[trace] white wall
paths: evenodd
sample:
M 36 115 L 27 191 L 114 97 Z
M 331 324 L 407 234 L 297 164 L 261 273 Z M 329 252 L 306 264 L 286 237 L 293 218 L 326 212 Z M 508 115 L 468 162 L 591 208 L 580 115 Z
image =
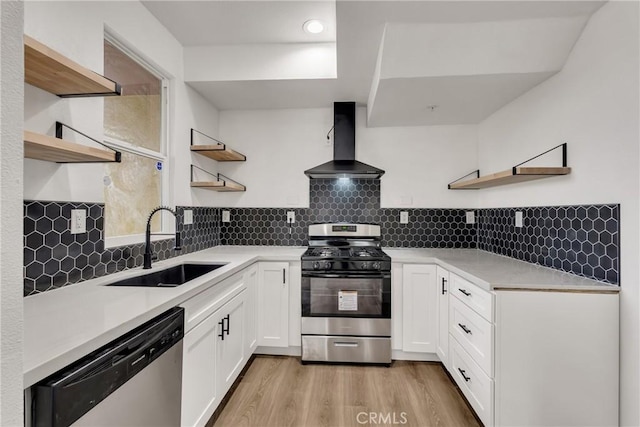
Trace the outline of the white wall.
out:
M 199 205 L 197 197 L 192 198 L 189 188 L 189 128 L 194 127 L 213 136 L 217 136 L 217 110 L 183 82 L 183 48 L 171 34 L 138 2 L 77 2 L 57 1 L 53 2 L 25 2 L 25 33 L 83 65 L 99 73 L 103 70 L 103 40 L 105 28 L 110 30 L 129 47 L 170 77 L 169 146 L 168 154 L 174 165 L 173 170 L 166 170 L 172 175 L 174 204 Z M 25 160 L 25 199 L 103 202 L 102 166 L 92 165 L 61 165 L 33 160 Z M 52 135 L 56 119 L 99 139 L 103 137 L 103 98 L 84 98 L 62 99 L 25 83 L 25 129 Z
M 562 71 L 494 114 L 479 125 L 479 166 L 484 174 L 500 171 L 563 142 L 568 142 L 568 162 L 572 169 L 572 175 L 479 191 L 481 208 L 489 207 L 613 203 L 621 203 L 621 423 L 625 425 L 640 425 L 639 401 L 640 397 L 640 354 L 638 349 L 640 320 L 639 229 L 639 136 L 639 39 L 637 2 L 609 2 L 592 16 Z
M 220 138 L 230 146 L 248 156 L 246 163 L 213 165 L 219 171 L 247 186 L 246 193 L 217 193 L 209 196 L 208 203 L 214 206 L 259 207 L 309 207 L 309 180 L 304 174 L 305 170 L 331 160 L 333 155 L 332 141 L 327 141 L 326 136 L 333 124 L 333 108 L 317 109 L 230 111 L 220 111 Z M 447 183 L 476 168 L 476 126 L 451 126 L 366 128 L 366 109 L 358 107 L 356 123 L 356 159 L 383 169 L 387 172 L 381 179 L 381 207 L 411 207 L 415 208 L 436 207 L 474 207 L 476 196 L 467 192 L 447 191 Z
M 0 425 L 7 426 L 23 425 L 22 372 L 22 336 L 23 328 L 22 285 L 22 252 L 18 249 L 22 244 L 22 165 L 23 147 L 22 138 L 23 58 L 23 6 L 22 2 L 0 2 L 0 50 L 1 54 L 0 71 L 0 215 L 0 410 Z

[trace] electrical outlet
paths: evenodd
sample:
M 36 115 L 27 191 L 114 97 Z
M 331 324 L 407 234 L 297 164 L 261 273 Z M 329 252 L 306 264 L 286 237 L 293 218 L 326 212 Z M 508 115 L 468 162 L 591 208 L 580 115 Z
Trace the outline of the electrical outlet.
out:
M 466 211 L 466 224 L 475 224 L 475 212 L 473 211 Z
M 225 223 L 229 223 L 230 221 L 230 211 L 228 211 L 224 210 L 223 212 L 222 210 L 222 222 Z
M 184 225 L 189 225 L 193 224 L 193 211 L 191 210 L 184 210 Z
M 71 231 L 70 229 L 71 234 L 79 234 L 86 233 L 86 209 L 75 209 L 71 211 Z
M 409 216 L 408 211 L 401 211 L 400 214 L 400 223 L 403 224 L 408 224 L 409 222 Z
M 515 214 L 515 227 L 519 228 L 523 227 L 523 212 L 521 211 L 516 211 Z
M 293 224 L 294 222 L 295 224 L 295 211 L 287 211 L 287 223 Z

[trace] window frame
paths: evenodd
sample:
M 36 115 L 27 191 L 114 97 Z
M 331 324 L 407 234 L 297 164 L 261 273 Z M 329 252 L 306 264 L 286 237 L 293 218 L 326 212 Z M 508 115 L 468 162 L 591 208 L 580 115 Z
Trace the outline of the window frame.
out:
M 103 40 L 109 42 L 124 53 L 133 61 L 137 63 L 160 80 L 162 93 L 161 108 L 160 151 L 156 151 L 103 135 L 103 143 L 117 150 L 153 159 L 162 162 L 160 205 L 167 206 L 172 206 L 171 178 L 170 173 L 171 169 L 168 137 L 170 130 L 170 121 L 168 115 L 170 108 L 170 77 L 141 53 L 110 31 L 105 28 Z M 140 233 L 120 236 L 106 236 L 107 221 L 104 221 L 104 249 L 134 244 L 145 243 L 145 229 L 140 230 Z M 159 233 L 175 233 L 175 218 L 167 212 L 161 211 L 161 224 Z M 152 236 L 153 241 L 165 239 L 168 236 Z

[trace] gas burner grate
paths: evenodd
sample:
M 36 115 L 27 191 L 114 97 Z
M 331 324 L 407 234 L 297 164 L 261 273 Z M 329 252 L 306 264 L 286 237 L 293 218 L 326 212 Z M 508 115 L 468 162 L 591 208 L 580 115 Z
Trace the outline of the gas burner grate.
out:
M 378 257 L 382 256 L 382 255 L 381 251 L 376 248 L 363 247 L 360 247 L 356 248 L 351 248 L 350 251 L 350 256 L 352 257 L 356 257 L 360 258 L 365 257 Z
M 340 249 L 338 248 L 324 247 L 326 248 L 317 248 L 312 250 L 310 254 L 311 256 L 322 257 L 334 257 L 339 256 L 340 252 Z

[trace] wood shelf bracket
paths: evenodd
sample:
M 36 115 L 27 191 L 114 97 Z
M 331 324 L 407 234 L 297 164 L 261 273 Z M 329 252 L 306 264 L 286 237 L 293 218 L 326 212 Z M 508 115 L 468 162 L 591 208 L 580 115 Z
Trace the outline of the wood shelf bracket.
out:
M 246 161 L 247 157 L 243 154 L 231 149 L 224 143 L 206 134 L 191 128 L 190 147 L 192 151 L 218 161 Z M 205 145 L 197 144 L 193 144 L 197 133 L 214 142 L 214 144 Z
M 119 163 L 121 162 L 121 151 L 116 150 L 102 142 L 96 139 L 89 136 L 84 133 L 61 122 L 56 121 L 56 135 L 55 135 L 57 139 L 63 139 L 64 128 L 66 128 L 73 132 L 78 134 L 85 138 L 98 144 L 104 147 L 109 150 L 114 152 L 115 156 L 114 162 Z M 57 162 L 60 163 L 65 163 L 63 162 Z
M 481 177 L 478 169 L 453 181 L 448 184 L 448 189 L 455 190 L 472 190 L 492 187 L 496 186 L 528 181 L 545 178 L 553 176 L 566 175 L 571 172 L 571 168 L 567 167 L 567 143 L 562 143 L 514 166 L 508 170 Z M 558 149 L 562 151 L 562 166 L 558 167 L 530 167 L 522 166 L 542 156 Z M 472 175 L 476 176 L 472 179 L 465 179 Z
M 231 179 L 220 173 L 212 173 L 206 170 L 192 164 L 190 167 L 191 183 L 191 187 L 208 189 L 217 191 L 236 192 L 242 192 L 246 191 L 246 187 L 238 182 Z M 216 179 L 215 180 L 209 181 L 195 181 L 194 174 L 195 169 L 199 170 Z

